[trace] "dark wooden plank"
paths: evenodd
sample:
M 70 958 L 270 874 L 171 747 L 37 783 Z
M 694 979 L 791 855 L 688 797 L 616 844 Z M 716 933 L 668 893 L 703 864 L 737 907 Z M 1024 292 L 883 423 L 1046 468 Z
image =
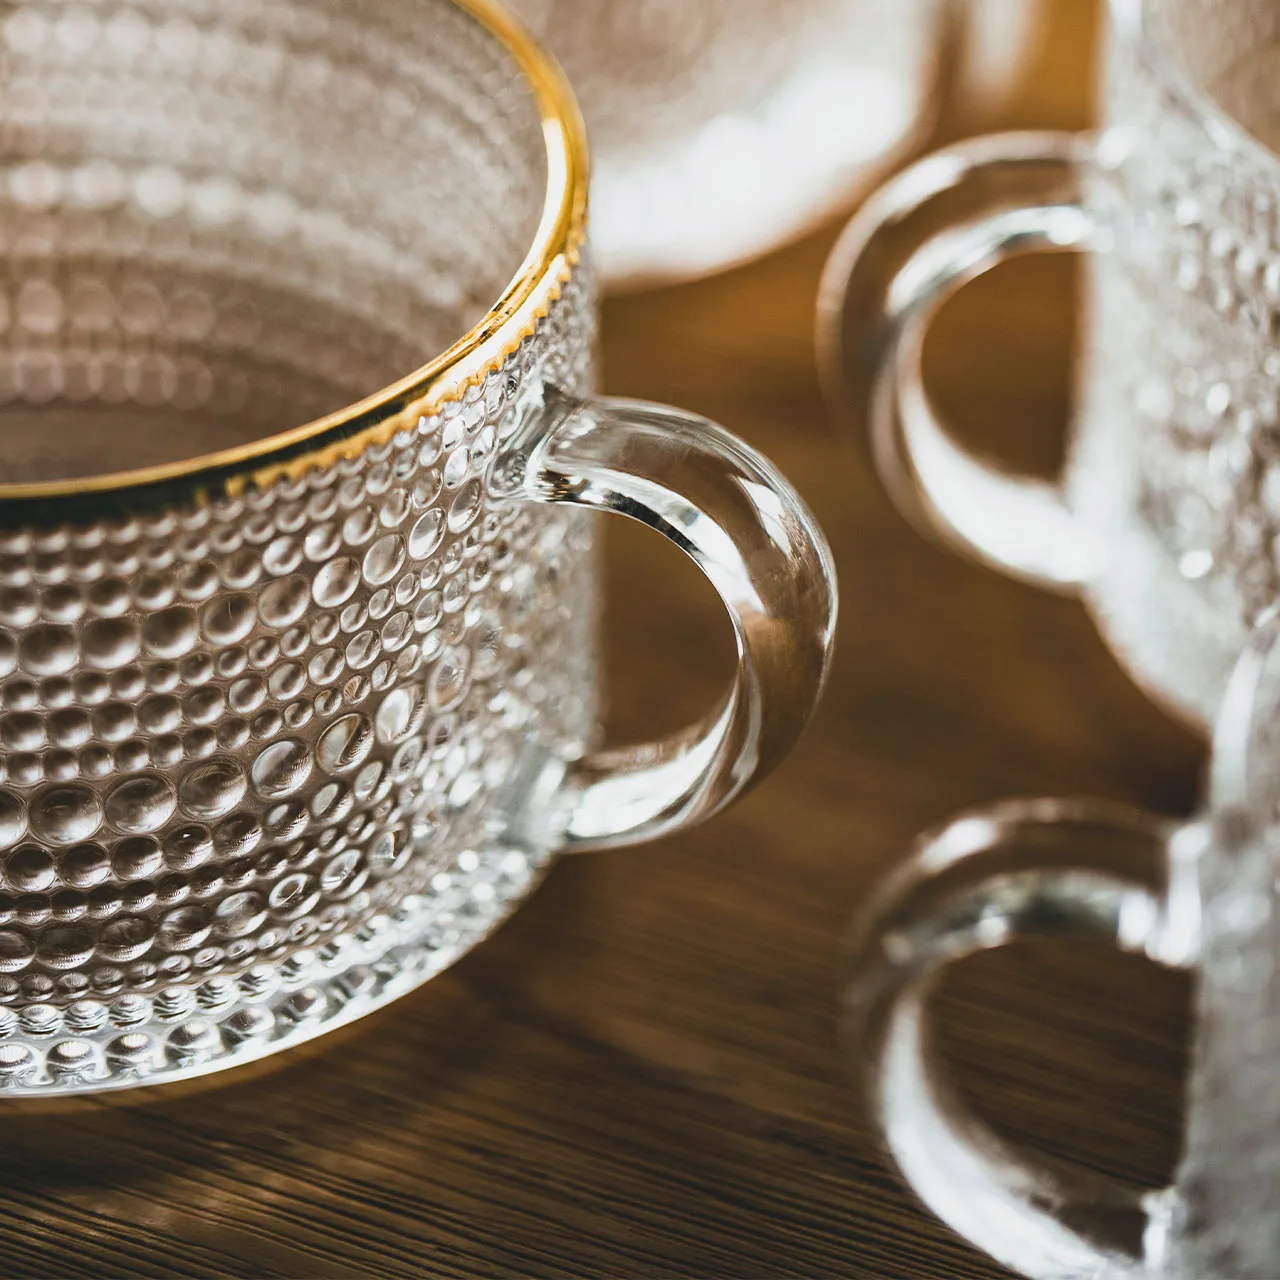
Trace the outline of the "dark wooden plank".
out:
M 810 312 L 831 230 L 761 264 L 708 283 L 608 304 L 605 351 L 611 389 L 680 403 L 719 418 L 773 455 L 808 497 L 831 536 L 843 575 L 844 623 L 838 667 L 818 723 L 794 759 L 748 801 L 702 830 L 653 849 L 561 865 L 529 907 L 476 955 L 413 997 L 323 1043 L 217 1083 L 67 1104 L 6 1104 L 0 1158 L 0 1268 L 6 1276 L 803 1276 L 975 1280 L 1000 1274 L 921 1211 L 882 1163 L 836 1040 L 841 939 L 853 908 L 919 830 L 964 805 L 1011 793 L 1092 792 L 1182 812 L 1194 803 L 1202 747 L 1143 700 L 1113 664 L 1080 607 L 1005 582 L 922 543 L 895 517 L 860 458 L 829 428 L 814 373 Z M 1175 1141 L 1185 990 L 1133 961 L 1047 950 L 977 962 L 947 987 L 942 1038 L 976 1104 L 1004 1128 L 1075 1160 L 1152 1181 L 1168 1168 Z M 1025 263 L 968 292 L 945 319 L 929 359 L 940 396 L 979 438 L 1044 464 L 1068 415 L 1072 293 L 1069 264 Z M 704 704 L 729 666 L 728 629 L 698 577 L 642 531 L 617 530 L 611 546 L 609 636 L 614 731 L 623 738 L 670 727 Z M 1053 28 L 1010 121 L 1059 127 L 1085 122 L 1093 12 L 1087 0 L 1053 0 Z M 946 133 L 975 124 L 951 113 Z

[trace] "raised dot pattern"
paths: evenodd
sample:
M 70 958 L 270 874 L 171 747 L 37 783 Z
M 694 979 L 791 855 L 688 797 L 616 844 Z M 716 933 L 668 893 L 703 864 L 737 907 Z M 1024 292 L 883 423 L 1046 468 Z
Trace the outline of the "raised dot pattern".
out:
M 483 483 L 496 451 L 474 443 L 509 435 L 521 389 L 541 378 L 581 391 L 589 384 L 591 278 L 579 271 L 534 335 L 482 382 L 382 445 L 262 491 L 115 523 L 0 532 L 0 1084 L 23 1092 L 89 1088 L 201 1070 L 302 1038 L 425 979 L 479 939 L 535 882 L 548 850 L 503 844 L 498 804 L 529 739 L 562 754 L 581 752 L 595 728 L 592 518 L 559 508 L 489 500 Z
M 1226 676 L 1251 625 L 1280 598 L 1280 209 L 1273 157 L 1259 161 L 1248 149 L 1223 147 L 1124 40 L 1115 43 L 1104 111 L 1108 126 L 1087 200 L 1115 232 L 1114 248 L 1089 260 L 1090 292 L 1081 409 L 1067 474 L 1072 505 L 1106 546 L 1105 564 L 1088 590 L 1108 635 L 1145 683 L 1188 711 L 1211 720 Z M 1250 79 L 1250 58 L 1243 58 L 1214 91 L 1235 88 L 1250 94 L 1275 79 Z

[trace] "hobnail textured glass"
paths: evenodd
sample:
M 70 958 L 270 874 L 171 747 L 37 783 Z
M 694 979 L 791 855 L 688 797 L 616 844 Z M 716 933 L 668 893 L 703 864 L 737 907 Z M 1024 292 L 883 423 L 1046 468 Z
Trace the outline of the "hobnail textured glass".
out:
M 1016 801 L 969 813 L 921 840 L 908 863 L 887 884 L 861 920 L 847 1004 L 876 1119 L 903 1175 L 935 1213 L 1003 1264 L 1035 1280 L 1266 1280 L 1280 1273 L 1280 1095 L 1275 1086 L 1280 1033 L 1280 626 L 1273 615 L 1254 632 L 1227 686 L 1215 735 L 1208 805 L 1203 815 L 1184 825 L 1096 802 Z M 1029 1160 L 975 1121 L 958 1098 L 928 1032 L 928 1004 L 944 969 L 961 959 L 1026 938 L 1048 936 L 1076 942 L 1106 942 L 1196 976 L 1195 1017 L 1182 1152 L 1171 1188 L 1150 1193 Z
M 701 274 L 756 254 L 818 220 L 909 143 L 931 118 L 944 8 L 943 0 L 516 0 L 515 6 L 564 66 L 583 105 L 594 151 L 593 236 L 607 283 L 624 283 Z
M 1038 134 L 986 139 L 932 157 L 877 198 L 831 264 L 826 309 L 837 330 L 830 345 L 850 371 L 860 363 L 858 339 L 891 312 L 894 338 L 876 349 L 873 382 L 901 377 L 899 391 L 866 398 L 880 468 L 905 510 L 953 544 L 1003 570 L 1050 586 L 1082 590 L 1111 642 L 1142 685 L 1207 726 L 1249 627 L 1280 595 L 1280 242 L 1280 159 L 1276 155 L 1276 12 L 1268 0 L 1114 0 L 1102 97 L 1102 130 L 1091 140 Z M 1089 248 L 1086 319 L 1077 416 L 1062 486 L 1043 486 L 1003 476 L 956 450 L 922 398 L 917 362 L 905 356 L 919 317 L 970 275 L 1018 252 Z M 961 203 L 944 235 L 911 230 L 906 254 L 894 239 L 926 204 Z
M 0 14 L 0 749 L 0 1092 L 50 1092 L 163 1080 L 253 1058 L 360 1015 L 433 975 L 486 934 L 534 885 L 557 848 L 642 837 L 701 817 L 728 798 L 742 702 L 731 698 L 709 728 L 645 759 L 666 769 L 653 818 L 636 800 L 656 790 L 635 765 L 611 809 L 585 781 L 561 795 L 597 735 L 595 518 L 575 506 L 607 505 L 608 485 L 538 462 L 542 451 L 586 455 L 597 436 L 625 435 L 640 409 L 584 403 L 592 385 L 593 281 L 584 253 L 572 101 L 484 0 L 145 0 L 93 5 L 27 0 Z M 825 549 L 781 480 L 743 446 L 734 464 L 800 520 L 777 531 L 831 583 Z M 723 432 L 666 410 L 677 454 L 729 453 Z M 826 659 L 810 648 L 785 719 L 808 717 Z M 798 561 L 795 581 L 819 611 L 835 605 Z M 759 563 L 750 541 L 727 537 L 742 564 L 747 583 Z M 608 780 L 612 759 L 586 762 Z
M 1275 138 L 1266 59 L 1275 60 L 1274 5 L 1236 2 L 1229 5 L 1158 5 L 1153 8 L 1151 41 L 1162 41 L 1181 74 L 1213 103 L 1169 94 L 1164 84 L 1171 72 L 1154 51 L 1132 41 L 1115 41 L 1106 80 L 1108 131 L 1103 137 L 1091 205 L 1115 227 L 1115 248 L 1089 263 L 1091 315 L 1081 373 L 1081 408 L 1066 484 L 1073 505 L 1112 549 L 1092 593 L 1107 632 L 1152 684 L 1204 721 L 1211 720 L 1227 676 L 1252 623 L 1280 597 L 1280 397 L 1280 159 L 1263 148 Z
M 528 381 L 545 378 L 578 393 L 591 384 L 591 277 L 580 270 L 533 335 L 463 396 L 372 447 L 259 488 L 116 518 L 14 527 L 0 535 L 0 1082 L 17 1088 L 168 1074 L 349 1017 L 430 975 L 488 931 L 539 876 L 548 849 L 504 844 L 487 802 L 532 734 L 556 752 L 581 753 L 596 725 L 593 536 L 588 515 L 491 501 L 484 477 Z M 475 322 L 518 269 L 540 214 L 546 169 L 538 115 L 482 27 L 448 4 L 164 3 L 108 7 L 34 3 L 11 7 L 3 22 L 0 386 L 4 481 L 44 481 L 152 464 L 238 445 L 356 401 L 419 366 Z

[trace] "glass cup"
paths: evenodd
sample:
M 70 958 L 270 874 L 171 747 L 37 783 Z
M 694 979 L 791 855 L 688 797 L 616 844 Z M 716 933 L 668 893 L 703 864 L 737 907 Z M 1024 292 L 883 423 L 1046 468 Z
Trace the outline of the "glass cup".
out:
M 1041 0 L 515 0 L 515 7 L 566 68 L 586 114 L 596 163 L 592 194 L 595 241 L 605 279 L 612 286 L 694 277 L 748 259 L 814 225 L 894 164 L 931 125 L 940 77 L 964 42 L 964 56 L 954 59 L 969 91 L 997 93 L 1010 82 L 1036 25 Z
M 823 288 L 820 326 L 833 401 L 863 419 L 875 465 L 903 513 L 951 546 L 1012 576 L 1084 596 L 1111 645 L 1147 690 L 1203 726 L 1212 723 L 1222 689 L 1251 625 L 1280 595 L 1280 193 L 1274 68 L 1280 55 L 1275 6 L 1268 0 L 1111 0 L 1101 131 L 1094 137 L 1034 134 L 987 137 L 938 152 L 892 181 L 856 217 L 830 261 Z M 1064 476 L 1053 484 L 1014 476 L 968 454 L 949 437 L 921 382 L 921 351 L 932 316 L 956 288 L 1016 254 L 1088 250 L 1086 320 L 1075 423 Z
M 1273 1280 L 1280 1270 L 1280 1096 L 1275 1084 L 1280 1037 L 1280 627 L 1272 617 L 1252 636 L 1227 686 L 1217 724 L 1208 805 L 1202 816 L 1182 825 L 1097 802 L 1014 801 L 966 814 L 921 842 L 859 921 L 854 972 L 846 994 L 852 1042 L 865 1067 L 872 1112 L 904 1178 L 939 1217 L 1001 1263 L 1036 1280 Z M 1183 1149 L 1173 1188 L 1145 1195 L 1091 1178 L 1087 1185 L 1028 1161 L 971 1117 L 948 1084 L 931 1044 L 926 1005 L 944 969 L 964 958 L 1029 936 L 1104 942 L 1197 975 L 1196 1020 Z
M 802 502 L 771 465 L 717 426 L 676 410 L 593 395 L 594 284 L 585 242 L 587 167 L 579 117 L 560 74 L 490 0 L 140 0 L 88 7 L 27 0 L 0 18 L 6 90 L 0 109 L 0 434 L 0 1088 L 23 1094 L 98 1089 L 197 1074 L 259 1057 L 362 1015 L 433 976 L 485 936 L 534 888 L 554 854 L 644 842 L 711 816 L 785 756 L 815 706 L 831 651 L 836 589 L 829 551 Z M 649 523 L 698 563 L 722 597 L 734 623 L 739 665 L 730 691 L 704 720 L 668 740 L 621 750 L 598 750 L 597 511 Z

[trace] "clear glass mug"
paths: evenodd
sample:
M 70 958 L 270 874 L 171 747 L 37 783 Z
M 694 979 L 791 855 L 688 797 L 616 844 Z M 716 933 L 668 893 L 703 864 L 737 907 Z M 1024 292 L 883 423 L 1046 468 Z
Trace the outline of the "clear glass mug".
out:
M 1041 0 L 515 0 L 514 6 L 561 62 L 583 105 L 594 153 L 593 220 L 597 253 L 607 285 L 628 285 L 697 276 L 745 260 L 814 225 L 901 158 L 931 124 L 940 80 L 957 74 L 967 92 L 994 95 L 1010 83 L 1037 23 Z
M 860 917 L 846 1002 L 851 1043 L 864 1068 L 871 1109 L 889 1151 L 906 1180 L 940 1219 L 1000 1262 L 1036 1280 L 1273 1280 L 1280 1271 L 1280 1091 L 1280 743 L 1280 624 L 1273 618 L 1260 625 L 1228 681 L 1217 726 L 1207 808 L 1183 825 L 1097 801 L 1014 801 L 968 813 L 924 839 Z M 1196 1020 L 1182 1153 L 1172 1189 L 1144 1194 L 1081 1175 L 1078 1182 L 1018 1153 L 968 1113 L 950 1086 L 932 1045 L 927 1005 L 943 970 L 967 957 L 1029 937 L 1053 937 L 1115 946 L 1197 975 Z
M 245 1062 L 360 1016 L 434 975 L 491 931 L 535 886 L 555 853 L 634 845 L 707 818 L 780 761 L 814 710 L 831 652 L 837 595 L 829 551 L 802 502 L 770 464 L 715 425 L 672 409 L 593 396 L 594 291 L 585 238 L 587 171 L 581 124 L 568 88 L 527 37 L 489 0 L 140 0 L 88 7 L 29 0 L 0 17 L 6 93 L 0 107 L 0 436 L 0 1090 L 29 1095 L 168 1080 Z M 734 621 L 739 667 L 731 689 L 705 720 L 669 740 L 623 750 L 598 750 L 596 517 L 604 510 L 651 524 L 710 577 Z
M 836 411 L 859 410 L 876 467 L 900 509 L 917 524 L 961 552 L 1015 577 L 1084 596 L 1112 646 L 1146 690 L 1203 726 L 1211 725 L 1222 689 L 1252 622 L 1280 596 L 1280 401 L 1280 157 L 1275 152 L 1274 67 L 1278 53 L 1275 8 L 1269 0 L 1111 0 L 1101 129 L 1096 137 L 1031 134 L 982 138 L 939 152 L 894 179 L 856 217 L 827 266 L 819 326 Z M 1064 475 L 1055 483 L 1019 478 L 967 453 L 949 437 L 922 384 L 919 358 L 931 317 L 956 288 L 1015 254 L 1085 250 L 1088 286 L 1076 419 Z

